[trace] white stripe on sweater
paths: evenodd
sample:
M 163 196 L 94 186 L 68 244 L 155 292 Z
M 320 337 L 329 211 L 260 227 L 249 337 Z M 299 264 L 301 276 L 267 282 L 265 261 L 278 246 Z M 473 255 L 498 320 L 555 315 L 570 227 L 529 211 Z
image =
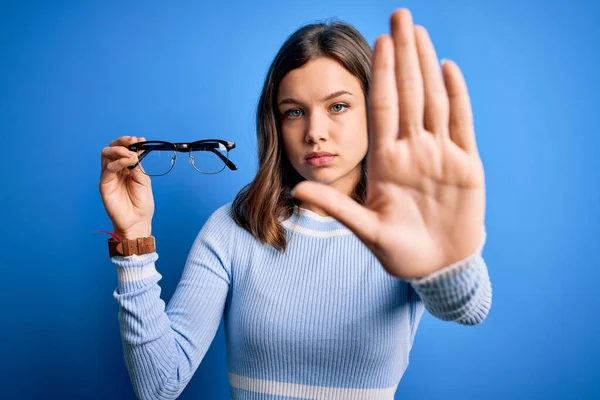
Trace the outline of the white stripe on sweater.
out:
M 229 380 L 232 387 L 263 394 L 293 397 L 307 399 L 323 399 L 358 400 L 393 400 L 396 389 L 396 387 L 384 388 L 363 389 L 355 388 L 342 388 L 315 386 L 257 379 L 242 376 L 237 374 L 229 373 Z
M 354 233 L 348 229 L 338 229 L 327 231 L 319 231 L 315 230 L 305 227 L 297 225 L 289 220 L 285 220 L 281 222 L 283 226 L 288 228 L 294 231 L 310 236 L 321 237 L 326 238 L 324 237 L 329 237 L 349 235 Z

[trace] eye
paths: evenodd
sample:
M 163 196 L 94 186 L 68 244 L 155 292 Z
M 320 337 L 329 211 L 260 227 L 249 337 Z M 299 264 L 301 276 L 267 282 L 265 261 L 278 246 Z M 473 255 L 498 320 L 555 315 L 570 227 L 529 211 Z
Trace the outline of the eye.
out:
M 284 112 L 284 116 L 291 118 L 298 118 L 302 116 L 303 115 L 303 111 L 299 109 L 289 109 Z
M 335 113 L 340 113 L 342 112 L 349 107 L 347 104 L 342 103 L 338 103 L 333 105 L 332 105 L 330 109 Z

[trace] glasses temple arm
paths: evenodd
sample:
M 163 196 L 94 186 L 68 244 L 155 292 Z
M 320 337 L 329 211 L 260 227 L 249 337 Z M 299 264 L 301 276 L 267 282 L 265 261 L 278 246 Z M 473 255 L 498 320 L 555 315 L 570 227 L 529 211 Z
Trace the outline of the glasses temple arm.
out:
M 237 166 L 221 153 L 213 148 L 205 148 L 205 149 L 214 153 L 223 161 L 230 170 L 237 170 Z

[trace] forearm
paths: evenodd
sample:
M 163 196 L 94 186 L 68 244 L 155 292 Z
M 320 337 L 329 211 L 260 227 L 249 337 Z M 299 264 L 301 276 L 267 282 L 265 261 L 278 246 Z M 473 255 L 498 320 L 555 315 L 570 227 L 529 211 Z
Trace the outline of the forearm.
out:
M 119 305 L 119 322 L 126 364 L 134 390 L 139 398 L 148 399 L 175 399 L 184 389 L 209 348 L 219 323 L 228 285 L 220 279 L 216 278 L 217 283 L 212 286 L 213 291 L 196 291 L 194 300 L 180 301 L 189 295 L 181 295 L 182 290 L 186 292 L 195 284 L 189 280 L 182 280 L 184 288 L 179 289 L 179 296 L 174 295 L 168 307 L 160 297 L 161 289 L 157 282 L 163 277 L 155 270 L 156 252 L 147 255 L 128 257 L 113 257 L 112 261 L 117 265 L 119 284 L 113 295 Z M 209 282 L 212 274 L 207 272 L 198 278 Z M 191 308 L 190 303 L 203 304 L 203 307 Z M 206 301 L 207 296 L 214 300 Z
M 134 391 L 139 399 L 162 399 L 177 398 L 169 395 L 164 389 L 166 385 L 165 378 L 173 375 L 172 371 L 176 371 L 178 367 L 174 364 L 178 358 L 174 351 L 176 340 L 170 325 L 170 321 L 165 312 L 165 303 L 160 297 L 161 289 L 157 282 L 163 277 L 156 271 L 154 262 L 158 258 L 155 252 L 147 255 L 127 257 L 114 257 L 110 260 L 117 265 L 118 281 L 118 286 L 113 295 L 119 305 L 119 312 L 118 317 L 126 364 Z M 157 354 L 165 353 L 166 357 L 157 358 Z
M 426 309 L 433 315 L 441 320 L 452 321 L 466 325 L 476 325 L 482 323 L 488 315 L 492 301 L 492 289 L 487 266 L 481 254 L 485 236 L 478 250 L 465 259 L 444 268 L 423 278 L 408 280 L 424 303 Z

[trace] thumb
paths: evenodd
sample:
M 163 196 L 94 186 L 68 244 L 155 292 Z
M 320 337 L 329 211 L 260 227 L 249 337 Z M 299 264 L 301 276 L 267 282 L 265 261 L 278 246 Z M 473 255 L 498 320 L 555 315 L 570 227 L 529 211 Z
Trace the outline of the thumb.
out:
M 333 187 L 320 183 L 309 181 L 303 181 L 295 186 L 292 192 L 292 196 L 302 201 L 313 205 L 323 210 L 328 214 L 346 226 L 357 235 L 358 238 L 368 245 L 375 242 L 379 226 L 377 214 L 373 211 L 363 206 L 346 194 Z

